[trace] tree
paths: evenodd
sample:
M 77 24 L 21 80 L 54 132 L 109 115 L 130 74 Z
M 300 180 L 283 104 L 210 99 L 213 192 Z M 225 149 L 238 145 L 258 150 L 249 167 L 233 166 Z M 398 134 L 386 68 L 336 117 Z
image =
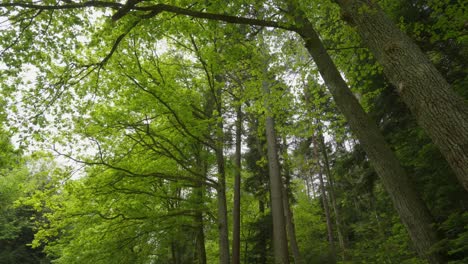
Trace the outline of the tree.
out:
M 82 49 L 78 43 L 76 50 L 87 50 L 91 56 L 69 56 L 57 59 L 62 61 L 65 66 L 57 70 L 42 62 L 38 63 L 46 72 L 59 74 L 52 74 L 58 81 L 51 85 L 43 82 L 39 84 L 50 93 L 52 98 L 51 102 L 62 95 L 68 84 L 80 84 L 84 78 L 91 76 L 99 83 L 100 75 L 112 61 L 112 56 L 121 52 L 128 56 L 127 50 L 121 48 L 130 36 L 141 38 L 151 39 L 152 34 L 143 33 L 134 35 L 130 34 L 140 27 L 147 29 L 153 26 L 169 25 L 173 20 L 166 12 L 206 19 L 218 20 L 233 23 L 281 28 L 297 32 L 302 36 L 319 69 L 339 107 L 349 121 L 352 130 L 356 134 L 377 172 L 382 178 L 404 222 L 416 242 L 422 239 L 423 243 L 417 243 L 420 253 L 424 254 L 435 242 L 434 233 L 430 228 L 431 220 L 421 201 L 412 189 L 400 164 L 385 142 L 377 127 L 367 116 L 353 95 L 328 55 L 312 25 L 305 15 L 301 13 L 301 9 L 294 6 L 294 1 L 289 7 L 289 16 L 280 17 L 279 22 L 246 17 L 261 17 L 263 11 L 268 12 L 268 6 L 262 9 L 260 13 L 245 7 L 239 11 L 236 5 L 227 6 L 221 3 L 216 5 L 202 6 L 207 12 L 194 11 L 194 7 L 184 8 L 162 4 L 153 5 L 143 2 L 130 2 L 125 4 L 101 2 L 69 3 L 54 5 L 40 5 L 24 3 L 11 3 L 1 4 L 6 12 L 17 7 L 33 11 L 21 13 L 13 18 L 17 23 L 5 40 L 11 42 L 6 47 L 8 52 L 4 52 L 5 61 L 16 65 L 23 54 L 16 56 L 11 47 L 19 43 L 28 47 L 28 41 L 19 41 L 44 30 L 40 26 L 48 30 L 48 23 L 52 17 L 51 12 L 43 12 L 54 10 L 54 15 L 68 15 L 72 18 L 66 24 L 55 23 L 51 28 L 57 32 L 61 32 L 65 28 L 80 21 L 80 17 L 72 13 L 73 10 L 88 7 L 120 9 L 117 14 L 127 13 L 122 18 L 115 22 L 102 22 L 103 28 L 96 36 L 100 34 L 107 36 L 106 41 L 94 46 L 100 48 L 99 52 Z M 43 42 L 37 41 L 47 48 L 56 49 L 62 49 L 64 45 L 57 47 L 51 39 L 47 38 Z M 225 8 L 227 12 L 233 10 L 246 16 L 238 17 L 215 13 Z M 30 55 L 30 60 L 48 56 L 40 52 L 35 52 Z M 38 21 L 38 30 L 26 21 Z M 70 35 L 76 34 L 73 30 L 65 31 Z M 218 133 L 222 128 L 222 123 L 218 122 Z M 192 133 L 185 131 L 187 135 L 193 137 Z M 291 17 L 294 21 L 286 23 Z M 17 31 L 20 38 L 15 39 Z M 435 263 L 438 256 L 433 256 Z M 90 15 L 83 12 L 79 15 Z M 114 34 L 105 34 L 109 32 L 114 32 Z M 219 109 L 218 114 L 222 115 Z M 220 149 L 218 145 L 218 154 Z
M 30 245 L 34 237 L 35 228 L 33 219 L 41 218 L 41 214 L 36 211 L 34 207 L 29 204 L 24 202 L 31 195 L 38 190 L 50 188 L 50 176 L 58 171 L 50 156 L 37 153 L 30 156 L 22 155 L 20 150 L 15 150 L 6 135 L 5 131 L 2 131 L 2 135 L 0 141 L 0 146 L 2 153 L 0 160 L 0 229 L 0 262 L 5 263 L 50 263 L 50 259 L 42 252 L 43 248 L 37 248 L 33 249 Z
M 377 3 L 366 1 L 356 0 L 350 1 L 338 0 L 337 2 L 341 7 L 344 19 L 357 29 L 363 41 L 373 53 L 378 61 L 383 67 L 385 74 L 396 88 L 398 92 L 415 117 L 419 124 L 428 134 L 443 154 L 463 186 L 468 192 L 468 151 L 466 147 L 468 143 L 468 106 L 464 100 L 456 94 L 444 78 L 428 58 L 413 41 L 394 24 Z

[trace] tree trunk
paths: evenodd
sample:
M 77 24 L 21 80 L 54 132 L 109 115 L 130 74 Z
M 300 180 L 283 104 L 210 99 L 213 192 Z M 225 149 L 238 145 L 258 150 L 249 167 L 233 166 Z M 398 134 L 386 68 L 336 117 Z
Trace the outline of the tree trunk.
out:
M 198 205 L 200 206 L 197 211 L 195 216 L 195 220 L 197 224 L 196 247 L 196 255 L 198 260 L 198 264 L 207 264 L 206 257 L 205 241 L 204 230 L 203 211 L 204 207 L 203 205 L 204 201 L 204 187 L 201 183 L 195 187 L 194 191 Z M 206 176 L 207 172 L 207 168 L 206 161 L 203 161 L 201 157 L 201 152 L 202 146 L 200 146 L 200 150 L 197 154 L 196 160 L 197 168 L 202 173 L 200 174 Z
M 210 114 L 211 118 L 219 119 L 216 123 L 215 140 L 215 151 L 217 166 L 218 177 L 217 188 L 217 198 L 218 220 L 219 242 L 219 264 L 230 264 L 229 239 L 228 218 L 226 194 L 226 181 L 224 149 L 224 139 L 223 120 L 218 118 L 222 115 L 222 110 L 221 87 L 212 86 L 212 100 L 215 104 L 217 115 Z M 215 79 L 218 84 L 223 80 L 220 75 L 216 75 Z
M 196 219 L 198 227 L 197 227 L 196 248 L 198 262 L 197 263 L 201 264 L 205 264 L 207 263 L 206 256 L 205 244 L 204 229 L 203 219 L 203 215 L 201 212 L 196 214 Z
M 285 149 L 283 150 L 285 154 L 284 163 L 283 167 L 285 176 L 285 182 L 282 193 L 283 195 L 282 200 L 283 198 L 283 203 L 285 219 L 286 222 L 287 234 L 289 238 L 290 247 L 293 255 L 295 264 L 299 264 L 303 263 L 299 250 L 296 237 L 295 227 L 293 214 L 290 205 L 289 192 L 290 182 L 291 174 L 290 176 L 289 164 L 287 158 L 287 146 L 285 138 L 283 138 L 283 145 Z
M 266 123 L 265 127 L 266 129 L 267 151 L 269 169 L 270 185 L 271 209 L 273 221 L 273 233 L 274 255 L 276 264 L 284 264 L 289 263 L 288 242 L 285 227 L 284 209 L 283 207 L 282 192 L 283 186 L 280 172 L 277 143 L 274 120 L 270 111 L 268 99 L 265 99 L 265 106 L 267 109 Z M 264 96 L 268 97 L 270 93 L 269 88 L 269 84 L 265 79 L 262 83 Z M 266 79 L 267 74 L 265 74 Z
M 326 220 L 328 237 L 329 247 L 330 252 L 329 253 L 329 259 L 331 263 L 336 263 L 336 252 L 334 240 L 333 233 L 332 221 L 330 212 L 328 199 L 325 184 L 323 178 L 322 170 L 322 166 L 320 162 L 320 158 L 318 149 L 318 145 L 315 140 L 313 145 L 316 161 L 318 172 L 319 181 L 321 194 Z
M 427 57 L 413 41 L 404 33 L 400 30 L 374 1 L 350 0 L 337 0 L 342 10 L 343 16 L 350 24 L 355 26 L 366 46 L 370 48 L 377 60 L 383 67 L 385 75 L 396 88 L 398 92 L 415 117 L 418 123 L 428 134 L 447 160 L 463 187 L 468 191 L 468 104 L 452 90 L 448 83 Z
M 235 165 L 234 196 L 233 219 L 233 229 L 232 262 L 234 264 L 240 264 L 240 217 L 241 209 L 240 205 L 241 175 L 241 150 L 242 128 L 242 110 L 240 104 L 237 109 L 236 132 L 235 155 Z
M 295 7 L 293 0 L 290 0 L 290 13 L 296 20 L 296 24 L 301 26 L 298 32 L 304 40 L 307 49 L 313 58 L 321 75 L 341 112 L 345 116 L 354 135 L 358 138 L 370 161 L 390 196 L 397 211 L 420 255 L 425 257 L 432 263 L 443 263 L 441 255 L 435 253 L 429 253 L 432 246 L 439 242 L 436 233 L 432 227 L 433 220 L 424 203 L 412 187 L 411 183 L 396 157 L 387 144 L 377 125 L 367 115 L 350 90 L 325 49 L 318 35 L 313 28 L 311 23 L 305 17 L 303 12 Z
M 220 264 L 228 264 L 230 263 L 228 226 L 227 213 L 226 188 L 225 163 L 223 151 L 223 145 L 221 141 L 223 137 L 218 135 L 216 151 L 216 156 L 218 171 L 217 199 L 218 207 L 218 219 L 219 241 L 219 258 Z M 222 130 L 222 122 L 219 122 L 218 126 L 218 130 Z
M 283 203 L 285 219 L 286 222 L 287 234 L 288 235 L 291 249 L 294 259 L 294 264 L 299 264 L 303 263 L 297 242 L 295 228 L 294 219 L 292 211 L 289 204 L 289 200 L 288 189 L 289 189 L 286 185 L 283 189 Z
M 329 191 L 332 208 L 335 215 L 335 220 L 337 232 L 339 243 L 342 253 L 342 260 L 346 260 L 346 244 L 345 242 L 343 228 L 338 208 L 336 202 L 335 194 L 334 181 L 331 173 L 329 161 L 327 151 L 325 144 L 324 139 L 322 132 L 321 125 L 319 125 L 318 130 L 318 137 L 320 149 L 323 159 L 324 164 L 325 172 L 328 182 L 328 191 Z
M 266 264 L 267 262 L 267 242 L 266 235 L 263 231 L 259 242 L 262 253 L 261 251 L 260 257 L 259 264 Z M 265 216 L 265 203 L 261 200 L 259 200 L 259 210 L 260 214 L 262 217 Z

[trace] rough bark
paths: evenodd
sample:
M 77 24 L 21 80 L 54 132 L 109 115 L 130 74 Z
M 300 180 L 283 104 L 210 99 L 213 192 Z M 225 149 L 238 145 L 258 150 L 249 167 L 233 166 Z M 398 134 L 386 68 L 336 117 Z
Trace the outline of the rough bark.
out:
M 273 239 L 275 263 L 280 264 L 289 263 L 288 243 L 285 225 L 284 209 L 283 207 L 282 192 L 283 186 L 280 171 L 278 155 L 278 151 L 274 120 L 269 110 L 269 103 L 267 99 L 265 101 L 265 106 L 267 109 L 266 126 L 267 154 L 268 160 L 270 184 L 271 209 L 273 221 Z M 267 97 L 270 93 L 269 88 L 269 84 L 265 79 L 262 83 L 264 96 Z
M 242 110 L 240 104 L 237 109 L 236 132 L 235 155 L 235 162 L 234 196 L 233 219 L 233 227 L 232 262 L 234 264 L 240 264 L 240 215 L 241 211 L 240 204 L 241 166 L 241 150 L 242 128 Z
M 297 25 L 301 25 L 301 29 L 297 31 L 302 37 L 305 42 L 305 46 L 313 58 L 321 75 L 341 112 L 345 117 L 354 134 L 359 140 L 373 167 L 381 179 L 384 186 L 391 198 L 395 207 L 411 238 L 415 247 L 420 255 L 424 257 L 431 263 L 444 263 L 441 256 L 435 252 L 429 253 L 432 246 L 439 242 L 436 233 L 432 227 L 433 220 L 426 206 L 416 192 L 396 157 L 386 142 L 376 123 L 370 119 L 354 96 L 331 59 L 309 20 L 306 19 L 302 11 L 296 8 L 295 2 L 290 1 L 290 13 Z
M 421 127 L 425 130 L 447 160 L 463 187 L 468 191 L 468 104 L 458 95 L 453 90 L 444 78 L 427 57 L 420 49 L 406 34 L 402 32 L 374 1 L 352 0 L 338 0 L 343 16 L 350 24 L 355 26 L 366 46 L 370 48 L 376 59 L 383 67 L 385 75 L 396 88 L 399 94 L 414 116 Z

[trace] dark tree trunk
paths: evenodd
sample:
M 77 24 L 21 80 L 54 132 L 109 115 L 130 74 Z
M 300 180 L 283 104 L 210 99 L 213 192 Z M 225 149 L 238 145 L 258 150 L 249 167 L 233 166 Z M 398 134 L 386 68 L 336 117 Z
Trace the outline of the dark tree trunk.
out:
M 267 242 L 266 235 L 263 231 L 259 242 L 259 243 L 261 250 L 259 264 L 266 264 L 267 262 Z M 265 214 L 265 203 L 261 200 L 259 200 L 259 211 L 261 216 L 264 216 Z
M 352 0 L 337 0 L 342 10 L 343 16 L 350 24 L 355 26 L 366 46 L 370 48 L 377 60 L 383 67 L 385 75 L 396 88 L 398 92 L 415 117 L 418 123 L 428 134 L 447 160 L 463 187 L 468 191 L 468 104 L 452 90 L 448 83 L 427 57 L 413 41 L 404 33 L 400 30 L 374 1 Z
M 354 96 L 331 59 L 309 20 L 306 19 L 302 11 L 296 8 L 292 0 L 290 13 L 296 20 L 296 24 L 301 26 L 298 32 L 304 40 L 307 49 L 313 58 L 324 80 L 338 107 L 347 120 L 354 134 L 359 140 L 373 167 L 381 179 L 384 186 L 389 194 L 400 217 L 412 239 L 414 245 L 420 255 L 426 257 L 432 263 L 444 263 L 440 255 L 429 251 L 438 241 L 436 233 L 432 226 L 433 220 L 424 203 L 416 192 L 396 157 L 386 142 L 376 123 L 370 119 Z
M 198 262 L 200 264 L 206 264 L 207 262 L 206 257 L 205 242 L 204 229 L 203 218 L 203 214 L 200 212 L 199 214 L 198 212 L 196 216 L 197 226 L 196 249 Z
M 219 241 L 219 250 L 220 248 L 219 256 L 220 264 L 230 264 L 229 246 L 228 223 L 226 193 L 225 163 L 223 151 L 222 136 L 220 138 L 218 135 L 218 140 L 216 150 L 216 156 L 218 171 L 217 199 L 218 207 L 218 219 Z M 218 130 L 222 131 L 222 122 L 218 126 Z M 218 133 L 223 133 L 218 131 Z
M 232 262 L 234 264 L 240 264 L 240 216 L 241 212 L 240 203 L 241 177 L 241 151 L 242 129 L 242 110 L 240 104 L 237 109 L 236 132 L 235 155 L 235 165 L 234 196 L 233 219 L 233 229 Z

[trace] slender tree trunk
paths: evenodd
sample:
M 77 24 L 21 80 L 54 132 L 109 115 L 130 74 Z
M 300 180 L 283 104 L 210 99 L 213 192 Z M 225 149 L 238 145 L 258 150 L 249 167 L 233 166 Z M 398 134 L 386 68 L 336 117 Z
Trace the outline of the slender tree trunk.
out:
M 265 79 L 262 83 L 264 96 L 266 97 L 265 102 L 265 107 L 267 108 L 266 125 L 267 152 L 269 169 L 270 185 L 271 209 L 273 221 L 273 239 L 275 262 L 277 264 L 282 264 L 289 263 L 288 243 L 285 226 L 285 221 L 283 203 L 282 197 L 283 187 L 280 171 L 278 155 L 277 141 L 275 129 L 275 124 L 270 110 L 269 103 L 267 98 L 270 93 L 269 88 L 269 84 Z M 265 73 L 265 78 L 268 76 Z
M 329 259 L 332 263 L 336 263 L 336 252 L 333 234 L 333 229 L 331 215 L 329 207 L 328 197 L 324 181 L 323 179 L 322 166 L 320 162 L 320 159 L 317 142 L 315 141 L 313 146 L 314 150 L 315 157 L 317 160 L 317 164 L 319 181 L 322 201 L 323 203 L 326 220 L 328 237 L 329 247 L 330 250 L 329 255 Z
M 330 262 L 335 263 L 336 263 L 336 251 L 334 243 L 333 230 L 333 226 L 330 212 L 328 199 L 326 190 L 323 178 L 322 169 L 319 165 L 318 177 L 319 176 L 321 194 L 322 198 L 322 201 L 324 208 L 326 220 L 328 237 L 329 247 L 330 250 L 329 257 Z
M 283 199 L 284 213 L 286 222 L 287 232 L 289 239 L 291 250 L 294 258 L 294 262 L 295 264 L 299 264 L 303 263 L 299 250 L 296 237 L 295 227 L 293 214 L 290 205 L 289 201 L 290 201 L 288 193 L 289 185 L 290 184 L 286 184 L 283 189 Z
M 296 24 L 301 26 L 298 32 L 304 40 L 307 49 L 313 58 L 338 107 L 347 120 L 354 134 L 358 138 L 370 161 L 390 196 L 396 209 L 410 236 L 419 254 L 425 257 L 432 263 L 444 263 L 441 256 L 436 253 L 430 253 L 430 249 L 438 242 L 436 232 L 432 227 L 433 219 L 424 203 L 415 191 L 405 172 L 396 157 L 387 144 L 377 125 L 366 114 L 354 96 L 331 59 L 309 20 L 306 19 L 303 12 L 295 6 L 294 0 L 290 0 L 290 13 L 296 20 Z
M 204 207 L 203 205 L 204 201 L 204 188 L 203 184 L 199 184 L 194 190 L 196 197 L 197 202 L 200 206 L 196 213 L 195 220 L 197 224 L 196 247 L 196 253 L 198 261 L 198 264 L 207 264 L 206 257 L 204 229 L 203 211 Z M 207 167 L 205 163 L 201 157 L 201 151 L 199 151 L 196 160 L 197 165 L 197 169 L 200 170 L 202 175 L 206 176 L 207 171 Z
M 293 255 L 295 264 L 299 264 L 303 263 L 297 242 L 295 228 L 294 219 L 292 211 L 290 205 L 289 193 L 290 189 L 290 178 L 291 180 L 290 170 L 287 152 L 287 145 L 286 138 L 283 137 L 283 144 L 284 148 L 283 151 L 284 163 L 283 168 L 285 177 L 284 178 L 285 183 L 283 189 L 283 203 L 285 219 L 286 223 L 287 233 L 289 240 L 290 247 Z
M 240 215 L 241 211 L 240 202 L 241 178 L 241 150 L 242 128 L 242 110 L 240 104 L 237 109 L 236 132 L 235 155 L 235 165 L 234 196 L 233 219 L 233 227 L 232 262 L 234 264 L 240 264 Z
M 197 225 L 198 223 L 196 242 L 196 246 L 198 263 L 201 264 L 205 264 L 207 263 L 206 256 L 205 243 L 204 228 L 203 219 L 203 215 L 200 211 L 200 213 L 197 213 L 196 217 Z
M 218 120 L 222 113 L 222 89 L 213 84 L 212 91 L 212 99 L 211 103 L 215 104 L 217 115 L 210 113 L 210 117 L 218 119 L 216 123 L 215 140 L 215 151 L 217 166 L 218 177 L 217 190 L 218 227 L 219 235 L 219 264 L 230 264 L 229 239 L 228 217 L 226 193 L 226 181 L 224 149 L 224 139 L 223 120 Z M 220 83 L 223 78 L 219 75 L 215 75 L 216 83 Z
M 419 125 L 421 125 L 441 151 L 452 168 L 463 187 L 468 191 L 468 105 L 451 87 L 429 59 L 411 39 L 397 27 L 378 5 L 375 1 L 351 0 L 337 0 L 342 10 L 343 17 L 351 24 L 355 26 L 366 46 L 370 48 L 377 60 L 383 67 L 385 75 L 396 88 L 398 92 L 415 117 Z
M 310 181 L 312 189 L 312 196 L 314 200 L 317 197 L 315 187 L 313 174 L 310 174 L 310 179 L 311 177 Z
M 229 246 L 228 223 L 226 193 L 226 186 L 225 163 L 223 151 L 222 136 L 221 137 L 218 135 L 216 152 L 216 156 L 218 171 L 217 199 L 218 207 L 218 219 L 219 241 L 219 258 L 220 264 L 229 264 L 230 262 Z M 218 133 L 222 133 L 222 122 L 219 121 L 218 128 L 221 132 L 218 131 Z
M 307 196 L 309 200 L 311 200 L 310 187 L 309 178 L 307 175 L 304 180 L 305 181 Z
M 328 182 L 328 191 L 329 191 L 332 208 L 335 215 L 335 220 L 337 232 L 339 243 L 342 253 L 342 260 L 346 260 L 346 246 L 341 218 L 340 217 L 339 210 L 336 203 L 335 193 L 334 182 L 330 168 L 330 166 L 327 151 L 325 144 L 324 138 L 322 132 L 321 125 L 319 125 L 318 132 L 319 132 L 318 136 L 319 144 L 324 164 L 325 172 Z
M 262 250 L 260 254 L 260 259 L 259 264 L 266 264 L 267 262 L 267 240 L 263 231 L 259 242 L 261 250 Z M 259 200 L 259 211 L 261 216 L 263 217 L 265 214 L 265 203 L 261 200 Z

